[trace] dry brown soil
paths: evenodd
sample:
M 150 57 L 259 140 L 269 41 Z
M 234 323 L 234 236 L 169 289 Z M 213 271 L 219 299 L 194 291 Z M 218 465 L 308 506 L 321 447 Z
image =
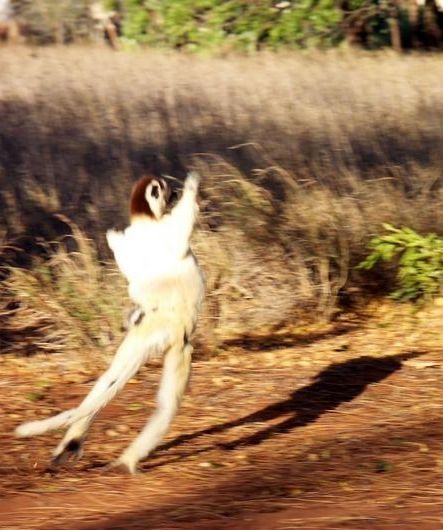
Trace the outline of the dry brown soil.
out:
M 48 415 L 76 404 L 88 389 L 100 369 L 91 352 L 69 360 L 37 354 L 27 359 L 4 355 L 1 360 L 0 401 L 2 406 L 0 484 L 0 529 L 81 530 L 153 529 L 226 530 L 354 529 L 401 530 L 436 530 L 443 527 L 443 344 L 441 338 L 443 308 L 438 304 L 414 314 L 409 307 L 383 304 L 367 315 L 347 318 L 332 325 L 306 329 L 271 342 L 262 340 L 234 344 L 210 360 L 197 360 L 194 364 L 192 383 L 180 413 L 163 446 L 140 467 L 140 472 L 132 478 L 104 468 L 139 431 L 153 405 L 159 366 L 147 366 L 112 404 L 96 419 L 81 461 L 59 469 L 48 468 L 50 453 L 61 433 L 56 433 L 29 440 L 13 439 L 13 429 L 21 421 Z

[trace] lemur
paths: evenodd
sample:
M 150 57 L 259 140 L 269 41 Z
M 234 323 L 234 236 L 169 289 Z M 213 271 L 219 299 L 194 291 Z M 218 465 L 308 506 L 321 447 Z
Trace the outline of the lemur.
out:
M 185 181 L 182 196 L 169 213 L 167 210 L 171 196 L 171 188 L 165 179 L 148 176 L 142 178 L 134 185 L 131 196 L 130 224 L 123 232 L 109 230 L 106 236 L 119 268 L 128 281 L 128 293 L 136 308 L 129 317 L 128 331 L 108 369 L 98 380 L 79 406 L 46 419 L 24 423 L 16 429 L 16 436 L 29 437 L 67 426 L 67 432 L 53 453 L 53 463 L 58 464 L 70 458 L 79 458 L 89 427 L 97 414 L 123 387 L 150 358 L 163 357 L 164 363 L 155 412 L 141 432 L 114 464 L 133 474 L 140 460 L 148 456 L 157 446 L 167 431 L 177 411 L 190 376 L 192 347 L 190 341 L 195 328 L 199 310 L 204 294 L 204 276 L 190 248 L 190 240 L 198 212 L 197 196 L 199 181 L 197 173 L 189 173 Z

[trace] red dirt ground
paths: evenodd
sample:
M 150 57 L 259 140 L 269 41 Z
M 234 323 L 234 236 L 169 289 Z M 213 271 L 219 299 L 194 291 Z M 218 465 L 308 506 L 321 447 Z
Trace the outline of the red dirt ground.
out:
M 382 306 L 370 317 L 350 319 L 318 330 L 308 330 L 273 344 L 260 341 L 231 347 L 210 360 L 195 361 L 191 387 L 173 429 L 162 447 L 142 465 L 139 474 L 130 478 L 105 469 L 143 425 L 152 406 L 159 367 L 148 366 L 128 386 L 122 395 L 100 415 L 93 427 L 81 461 L 53 471 L 46 466 L 60 433 L 27 440 L 13 439 L 13 428 L 23 420 L 45 416 L 77 403 L 87 391 L 99 371 L 97 366 L 76 371 L 78 363 L 41 355 L 26 359 L 4 356 L 1 360 L 0 400 L 3 409 L 0 496 L 0 528 L 7 530 L 104 530 L 131 529 L 244 530 L 337 529 L 416 530 L 436 530 L 443 527 L 443 345 L 441 339 L 443 308 L 439 304 L 414 314 L 409 307 Z

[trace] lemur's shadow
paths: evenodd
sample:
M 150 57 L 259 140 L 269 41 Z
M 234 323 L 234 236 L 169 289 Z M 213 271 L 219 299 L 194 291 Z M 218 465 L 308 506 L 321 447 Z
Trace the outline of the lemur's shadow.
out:
M 312 383 L 293 392 L 288 399 L 270 405 L 253 413 L 232 421 L 201 430 L 188 435 L 183 435 L 162 446 L 163 450 L 177 446 L 202 436 L 220 433 L 231 428 L 251 423 L 272 421 L 282 416 L 291 415 L 280 423 L 260 430 L 252 434 L 221 445 L 224 449 L 232 449 L 241 446 L 258 444 L 271 437 L 314 422 L 323 414 L 337 408 L 340 404 L 351 401 L 363 392 L 368 385 L 381 381 L 401 368 L 403 361 L 424 354 L 419 352 L 413 352 L 378 358 L 369 356 L 365 356 L 330 365 L 316 376 Z

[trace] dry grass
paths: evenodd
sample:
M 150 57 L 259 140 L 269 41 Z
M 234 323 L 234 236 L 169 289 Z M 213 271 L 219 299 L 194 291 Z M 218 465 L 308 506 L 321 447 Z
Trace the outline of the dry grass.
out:
M 74 351 L 82 351 L 87 354 L 98 349 L 110 354 L 114 352 L 116 339 L 121 333 L 121 326 L 123 321 L 122 308 L 126 295 L 126 288 L 122 276 L 112 267 L 106 264 L 99 266 L 94 246 L 74 224 L 70 223 L 78 251 L 68 251 L 65 244 L 59 243 L 52 249 L 51 256 L 44 261 L 36 261 L 35 266 L 28 270 L 16 267 L 10 267 L 2 285 L 2 302 L 0 308 L 2 330 L 0 334 L 3 351 L 31 354 L 41 351 L 67 353 Z
M 128 189 L 135 178 L 147 171 L 171 173 L 181 178 L 188 168 L 198 169 L 203 177 L 203 214 L 194 246 L 208 274 L 209 294 L 201 333 L 202 343 L 211 348 L 229 337 L 245 334 L 263 335 L 296 325 L 300 318 L 330 318 L 353 287 L 368 287 L 352 268 L 362 258 L 368 237 L 379 231 L 382 222 L 409 226 L 420 232 L 442 231 L 443 100 L 441 90 L 443 63 L 442 56 L 348 55 L 260 55 L 254 58 L 199 58 L 182 55 L 149 53 L 117 54 L 102 50 L 73 48 L 61 50 L 0 50 L 0 181 L 0 217 L 4 260 L 28 266 L 38 241 L 52 241 L 73 230 L 71 223 L 60 218 L 59 213 L 74 221 L 80 231 L 74 239 L 90 237 L 95 243 L 86 250 L 68 242 L 67 249 L 77 248 L 78 254 L 55 254 L 56 266 L 49 283 L 15 269 L 4 287 L 15 301 L 14 320 L 20 312 L 26 327 L 41 305 L 37 295 L 24 297 L 20 286 L 36 280 L 41 297 L 55 289 L 61 296 L 46 306 L 56 333 L 77 333 L 98 344 L 103 340 L 75 314 L 71 304 L 97 302 L 91 306 L 91 322 L 97 313 L 105 320 L 105 308 L 124 305 L 109 286 L 107 269 L 97 269 L 96 251 L 101 260 L 109 258 L 104 239 L 105 229 L 125 224 Z M 72 279 L 69 293 L 58 286 L 59 277 Z M 112 338 L 117 326 L 114 316 L 105 333 Z M 382 287 L 387 278 L 372 278 L 370 287 Z

